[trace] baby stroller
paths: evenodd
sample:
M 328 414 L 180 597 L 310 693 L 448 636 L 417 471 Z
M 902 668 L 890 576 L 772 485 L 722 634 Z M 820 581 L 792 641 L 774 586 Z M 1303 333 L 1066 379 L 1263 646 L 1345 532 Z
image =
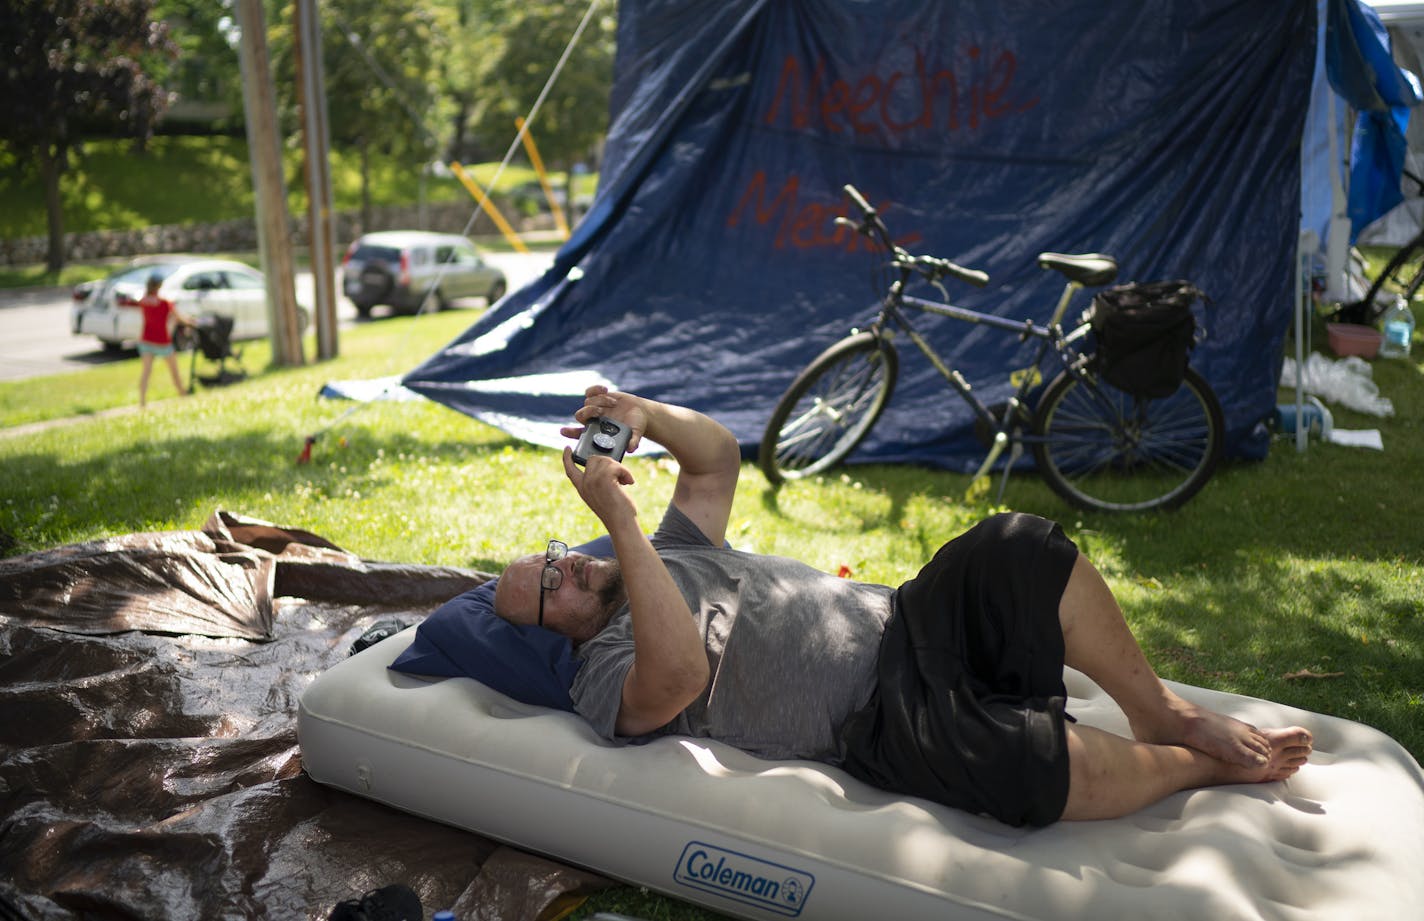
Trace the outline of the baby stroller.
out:
M 241 351 L 234 352 L 231 345 L 231 335 L 233 327 L 233 318 L 215 314 L 205 314 L 198 317 L 192 327 L 193 343 L 192 358 L 190 362 L 190 393 L 194 391 L 199 380 L 207 387 L 217 387 L 244 380 L 247 374 L 241 363 Z M 195 375 L 196 360 L 200 352 L 207 361 L 218 362 L 217 374 L 199 377 Z M 230 370 L 226 365 L 231 358 L 237 366 L 235 370 Z

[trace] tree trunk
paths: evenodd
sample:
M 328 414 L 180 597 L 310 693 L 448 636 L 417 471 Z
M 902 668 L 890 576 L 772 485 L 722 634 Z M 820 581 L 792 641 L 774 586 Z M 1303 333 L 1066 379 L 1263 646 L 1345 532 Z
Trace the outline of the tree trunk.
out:
M 463 162 L 468 158 L 464 149 L 466 126 L 469 116 L 470 103 L 465 98 L 459 98 L 457 105 L 457 110 L 453 119 L 453 129 L 452 136 L 445 159 Z
M 57 274 L 64 266 L 66 254 L 64 245 L 63 218 L 59 184 L 61 172 L 62 152 L 51 151 L 47 146 L 40 151 L 39 159 L 46 205 L 48 228 L 48 248 L 46 262 L 46 271 L 51 274 Z

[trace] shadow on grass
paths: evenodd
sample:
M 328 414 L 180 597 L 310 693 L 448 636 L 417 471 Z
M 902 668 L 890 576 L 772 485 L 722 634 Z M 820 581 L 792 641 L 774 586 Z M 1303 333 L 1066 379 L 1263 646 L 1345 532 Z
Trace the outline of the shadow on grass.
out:
M 1391 561 L 1409 557 L 1421 562 L 1418 542 L 1401 536 L 1416 532 L 1424 504 L 1417 500 L 1388 504 L 1379 501 L 1362 485 L 1351 485 L 1345 472 L 1341 495 L 1327 500 L 1302 494 L 1261 463 L 1244 462 L 1226 465 L 1217 480 L 1232 479 L 1230 487 L 1215 480 L 1179 510 L 1138 514 L 1115 514 L 1079 511 L 1060 499 L 1032 470 L 1013 473 L 1000 505 L 997 478 L 987 498 L 967 499 L 970 476 L 914 466 L 869 464 L 842 467 L 824 478 L 763 488 L 760 505 L 767 513 L 794 523 L 798 519 L 797 504 L 817 502 L 807 496 L 844 473 L 863 489 L 887 499 L 889 504 L 872 516 L 843 524 L 846 531 L 867 532 L 898 523 L 912 505 L 924 502 L 942 503 L 971 522 L 1005 508 L 1037 514 L 1115 541 L 1126 558 L 1150 562 L 1159 558 L 1170 565 L 1176 547 L 1200 547 L 1214 556 L 1228 558 L 1263 545 L 1285 554 L 1309 557 Z
M 1200 578 L 1134 597 L 1129 608 L 1134 631 L 1163 677 L 1276 701 L 1372 725 L 1404 744 L 1418 760 L 1424 756 L 1424 701 L 1419 700 L 1424 681 L 1424 627 L 1418 599 L 1382 590 L 1379 583 L 1353 578 L 1331 566 L 1302 578 L 1297 566 L 1258 560 L 1247 579 Z
M 433 466 L 469 463 L 523 443 L 509 437 L 472 443 L 458 440 L 429 441 L 404 433 L 387 433 L 342 445 L 341 436 L 328 435 L 315 442 L 310 463 L 298 464 L 304 438 L 292 432 L 261 430 L 215 436 L 171 434 L 152 442 L 143 442 L 77 459 L 60 449 L 28 451 L 0 457 L 0 482 L 14 484 L 0 507 L 0 533 L 9 532 L 8 555 L 68 541 L 68 534 L 78 532 L 120 534 L 141 530 L 202 503 L 247 502 L 241 497 L 309 490 L 318 498 L 355 486 L 380 482 L 395 476 L 374 463 L 379 458 L 420 457 Z M 244 514 L 252 509 L 238 506 L 229 509 Z

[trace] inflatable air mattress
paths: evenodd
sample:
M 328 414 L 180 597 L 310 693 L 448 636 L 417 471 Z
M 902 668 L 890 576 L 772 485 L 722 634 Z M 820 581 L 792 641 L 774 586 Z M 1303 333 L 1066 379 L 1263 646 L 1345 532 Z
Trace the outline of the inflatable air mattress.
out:
M 1363 725 L 1254 699 L 1178 685 L 1172 687 L 1189 699 L 1262 725 L 1305 725 L 1318 746 L 1310 764 L 1287 783 L 1185 791 L 1124 819 L 1021 829 L 933 804 L 884 794 L 824 764 L 763 761 L 716 742 L 668 736 L 646 745 L 617 746 L 600 739 L 575 714 L 518 703 L 468 677 L 425 680 L 386 668 L 414 638 L 414 627 L 346 660 L 314 680 L 299 704 L 299 734 L 305 770 L 319 782 L 736 917 L 755 919 L 1096 919 L 1398 921 L 1424 912 L 1424 779 L 1419 766 L 1393 739 Z M 1127 720 L 1100 688 L 1069 670 L 1069 712 L 1084 723 L 1124 733 Z

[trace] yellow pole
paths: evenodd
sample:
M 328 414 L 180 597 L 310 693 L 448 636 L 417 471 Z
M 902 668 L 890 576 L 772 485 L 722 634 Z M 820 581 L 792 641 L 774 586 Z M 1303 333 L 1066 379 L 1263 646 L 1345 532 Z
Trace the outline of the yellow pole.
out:
M 530 252 L 522 240 L 490 200 L 488 196 L 458 162 L 452 162 L 449 167 L 467 190 L 476 200 L 478 204 L 490 217 L 505 237 L 516 250 L 522 253 Z
M 562 210 L 555 199 L 549 183 L 544 165 L 532 138 L 532 134 L 525 129 L 525 120 L 521 117 L 516 117 L 516 126 L 528 155 L 535 169 L 557 226 L 565 241 L 570 237 L 570 230 Z

